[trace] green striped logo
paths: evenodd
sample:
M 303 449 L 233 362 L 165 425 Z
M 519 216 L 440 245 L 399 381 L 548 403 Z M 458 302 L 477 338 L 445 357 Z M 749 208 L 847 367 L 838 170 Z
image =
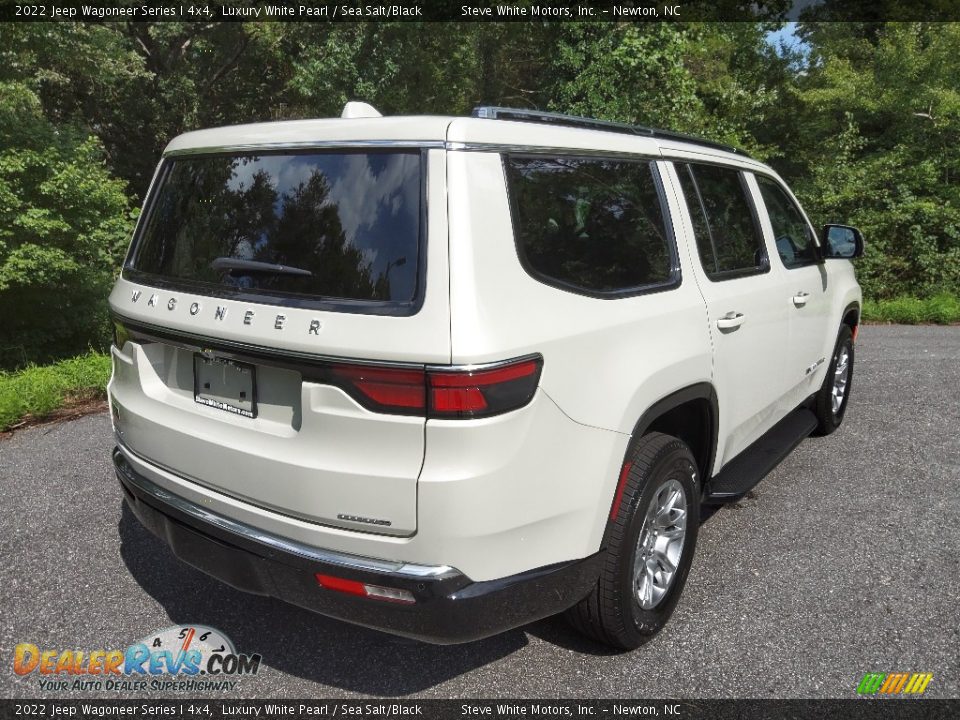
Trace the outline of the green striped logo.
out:
M 934 677 L 931 673 L 866 673 L 857 688 L 856 693 L 862 695 L 873 695 L 922 694 Z

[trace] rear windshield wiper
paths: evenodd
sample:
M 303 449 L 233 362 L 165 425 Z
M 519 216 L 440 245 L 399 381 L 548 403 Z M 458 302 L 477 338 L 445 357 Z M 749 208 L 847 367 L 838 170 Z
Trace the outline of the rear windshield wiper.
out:
M 266 273 L 282 275 L 307 276 L 312 276 L 313 272 L 300 268 L 232 257 L 218 257 L 209 265 L 213 270 L 230 272 L 234 270 L 259 273 Z

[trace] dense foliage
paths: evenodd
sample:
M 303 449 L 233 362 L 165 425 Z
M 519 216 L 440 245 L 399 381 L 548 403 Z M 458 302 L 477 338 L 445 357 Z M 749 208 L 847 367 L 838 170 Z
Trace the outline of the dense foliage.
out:
M 764 37 L 775 25 L 756 22 L 685 24 L 590 23 L 364 24 L 198 23 L 0 24 L 0 316 L 0 367 L 49 358 L 103 342 L 103 300 L 160 152 L 169 138 L 188 129 L 257 120 L 336 115 L 347 99 L 364 99 L 386 113 L 465 113 L 478 103 L 532 107 L 663 126 L 737 144 L 772 164 L 794 185 L 815 222 L 849 221 L 862 227 L 868 237 L 868 253 L 859 269 L 864 288 L 872 298 L 960 293 L 960 96 L 960 23 L 801 23 L 802 50 L 773 49 Z
M 809 27 L 806 33 L 812 44 L 811 75 L 796 83 L 800 111 L 796 122 L 801 163 L 798 180 L 807 204 L 822 220 L 848 221 L 861 227 L 869 241 L 866 256 L 858 268 L 861 282 L 872 297 L 884 298 L 906 293 L 929 297 L 941 291 L 957 294 L 960 289 L 960 93 L 955 80 L 960 77 L 960 23 L 891 25 L 874 34 L 872 27 L 851 28 L 833 24 Z
M 108 325 L 104 301 L 112 283 L 113 271 L 123 255 L 133 214 L 122 181 L 113 178 L 103 163 L 100 141 L 75 128 L 55 126 L 43 117 L 38 98 L 25 84 L 0 81 L 0 316 L 0 367 L 14 367 L 30 361 L 44 361 L 84 351 L 89 345 L 105 345 Z

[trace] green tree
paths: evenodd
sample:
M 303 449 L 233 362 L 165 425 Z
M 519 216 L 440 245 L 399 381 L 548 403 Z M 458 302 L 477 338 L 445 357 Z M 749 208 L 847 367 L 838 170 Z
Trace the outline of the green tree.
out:
M 122 182 L 111 177 L 104 164 L 99 140 L 67 126 L 55 126 L 43 117 L 38 97 L 23 83 L 0 82 L 0 318 L 0 367 L 14 367 L 30 361 L 44 361 L 82 352 L 92 345 L 103 347 L 108 336 L 105 298 L 109 292 L 114 270 L 125 250 L 134 216 Z
M 809 66 L 799 85 L 802 114 L 795 120 L 801 136 L 798 146 L 803 168 L 797 187 L 814 215 L 822 221 L 850 222 L 863 228 L 868 242 L 866 255 L 858 270 L 864 289 L 876 299 L 903 294 L 931 295 L 941 291 L 960 293 L 960 144 L 960 94 L 955 83 L 960 74 L 960 24 L 951 23 L 817 25 L 805 27 L 805 36 L 812 45 Z
M 274 119 L 289 62 L 283 55 L 278 27 L 265 23 L 117 23 L 93 24 L 61 22 L 51 23 L 7 24 L 0 29 L 0 78 L 27 83 L 41 99 L 44 115 L 55 124 L 66 123 L 82 127 L 100 139 L 112 171 L 126 182 L 137 198 L 143 197 L 161 151 L 171 138 L 187 130 L 249 121 Z
M 547 92 L 550 107 L 560 111 L 687 132 L 739 146 L 763 159 L 779 157 L 779 142 L 790 103 L 791 59 L 782 57 L 765 41 L 765 33 L 775 26 L 764 23 L 651 23 L 583 24 L 569 23 L 562 25 L 549 63 L 551 76 Z

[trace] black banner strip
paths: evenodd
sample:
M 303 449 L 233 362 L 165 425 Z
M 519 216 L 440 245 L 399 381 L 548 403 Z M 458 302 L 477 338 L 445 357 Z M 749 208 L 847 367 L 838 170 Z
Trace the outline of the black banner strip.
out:
M 740 0 L 543 0 L 539 2 L 528 0 L 499 2 L 492 0 L 395 0 L 391 2 L 371 0 L 313 0 L 262 2 L 256 0 L 188 1 L 180 2 L 115 0 L 86 2 L 67 0 L 63 2 L 4 2 L 0 7 L 0 21 L 29 22 L 74 21 L 97 22 L 220 21 L 239 22 L 622 22 L 801 21 L 851 22 L 912 21 L 960 21 L 960 0 L 868 0 L 758 0 L 751 2 Z
M 692 720 L 747 720 L 755 718 L 776 718 L 780 720 L 822 720 L 836 718 L 847 720 L 874 720 L 886 718 L 931 720 L 960 717 L 960 699 L 940 700 L 889 696 L 840 700 L 498 700 L 398 700 L 382 699 L 360 700 L 219 700 L 201 699 L 161 700 L 134 699 L 124 700 L 0 700 L 0 718 L 198 718 L 248 720 L 255 718 L 420 718 L 428 720 L 448 720 L 460 718 L 530 718 L 539 719 L 658 718 Z

